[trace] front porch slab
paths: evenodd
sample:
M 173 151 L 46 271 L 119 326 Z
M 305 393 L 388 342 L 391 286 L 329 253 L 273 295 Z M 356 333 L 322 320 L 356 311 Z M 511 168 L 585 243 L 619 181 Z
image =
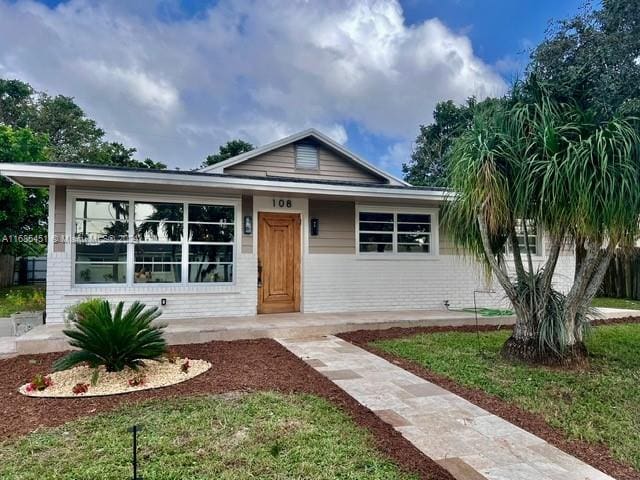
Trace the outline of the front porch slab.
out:
M 227 317 L 214 317 L 167 321 L 166 338 L 170 344 L 179 344 L 202 343 L 214 340 L 230 340 L 265 338 L 293 338 L 322 336 L 363 329 L 383 329 L 395 327 L 442 326 L 475 325 L 475 315 L 470 313 L 436 310 L 405 310 L 400 311 L 343 312 L 339 313 L 298 313 Z M 18 355 L 44 353 L 68 350 L 69 346 L 62 332 L 65 324 L 48 324 L 34 329 L 26 334 L 16 338 L 15 351 Z M 503 316 L 501 317 L 479 317 L 479 323 L 483 325 L 512 325 L 515 317 Z

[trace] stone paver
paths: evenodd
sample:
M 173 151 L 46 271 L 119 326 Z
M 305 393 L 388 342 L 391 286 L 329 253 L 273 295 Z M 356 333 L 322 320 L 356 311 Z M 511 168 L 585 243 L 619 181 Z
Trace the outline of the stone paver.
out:
M 281 344 L 331 380 L 361 404 L 372 410 L 382 419 L 391 425 L 425 454 L 448 470 L 456 479 L 467 480 L 613 480 L 611 477 L 554 447 L 538 437 L 482 409 L 460 397 L 356 346 L 334 336 L 299 339 L 277 339 Z

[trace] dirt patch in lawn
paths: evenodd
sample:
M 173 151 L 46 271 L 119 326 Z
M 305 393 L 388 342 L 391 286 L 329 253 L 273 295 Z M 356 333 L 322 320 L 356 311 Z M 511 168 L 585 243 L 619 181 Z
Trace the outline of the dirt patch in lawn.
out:
M 476 332 L 476 326 L 462 326 L 460 327 L 430 327 L 392 328 L 384 330 L 363 330 L 345 333 L 338 336 L 379 356 L 426 380 L 438 385 L 482 408 L 538 436 L 553 445 L 604 472 L 620 480 L 640 480 L 640 473 L 631 467 L 614 459 L 606 445 L 594 444 L 568 438 L 564 432 L 549 425 L 541 415 L 526 411 L 506 401 L 480 390 L 466 387 L 444 376 L 435 373 L 413 362 L 370 346 L 370 342 L 404 337 L 420 334 L 429 334 L 447 332 Z M 594 325 L 630 323 L 640 323 L 640 317 L 628 317 L 616 319 L 594 321 Z M 510 325 L 499 327 L 487 325 L 477 328 L 481 331 L 491 331 L 511 329 Z
M 141 391 L 119 396 L 60 399 L 32 398 L 19 394 L 17 389 L 36 374 L 50 372 L 53 361 L 60 357 L 61 353 L 24 356 L 0 360 L 0 440 L 25 434 L 43 427 L 56 426 L 79 417 L 111 410 L 123 404 L 168 397 L 240 391 L 263 391 L 270 390 L 285 393 L 308 393 L 324 397 L 346 411 L 357 424 L 371 432 L 376 447 L 405 470 L 417 474 L 422 479 L 445 480 L 454 480 L 447 472 L 417 449 L 399 433 L 369 410 L 358 403 L 330 381 L 275 342 L 267 339 L 227 342 L 213 342 L 175 347 L 176 354 L 187 357 L 211 361 L 212 369 L 187 382 L 156 390 Z

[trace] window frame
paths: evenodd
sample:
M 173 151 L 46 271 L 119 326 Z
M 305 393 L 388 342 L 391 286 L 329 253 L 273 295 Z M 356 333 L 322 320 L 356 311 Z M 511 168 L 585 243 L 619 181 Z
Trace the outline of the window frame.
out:
M 215 290 L 217 288 L 235 286 L 237 277 L 238 259 L 240 244 L 240 225 L 241 197 L 203 197 L 195 196 L 140 194 L 116 191 L 112 192 L 68 189 L 66 201 L 66 230 L 70 232 L 71 244 L 70 252 L 71 272 L 71 285 L 75 290 L 102 288 L 126 290 L 146 290 L 174 288 Z M 75 209 L 76 201 L 82 199 L 104 201 L 117 201 L 128 202 L 129 208 L 128 231 L 127 247 L 126 278 L 125 283 L 76 283 L 75 267 L 76 263 L 76 251 L 75 230 L 76 226 Z M 135 282 L 135 244 L 151 244 L 164 242 L 147 241 L 139 242 L 134 239 L 135 233 L 135 202 L 154 203 L 177 203 L 183 205 L 183 238 L 179 243 L 181 247 L 181 282 Z M 232 265 L 232 282 L 189 282 L 188 273 L 188 249 L 189 245 L 188 232 L 188 204 L 215 205 L 233 207 L 234 217 L 233 225 L 234 229 Z
M 544 250 L 545 246 L 544 235 L 544 230 L 541 225 L 536 225 L 536 229 L 535 242 L 533 245 L 535 248 L 536 252 L 531 254 L 532 259 L 538 259 L 545 256 Z M 504 246 L 504 257 L 509 260 L 514 260 L 514 255 L 511 250 L 511 246 L 508 238 Z M 524 244 L 522 244 L 521 247 L 522 248 L 521 255 L 524 258 L 527 254 L 526 249 Z M 516 231 L 517 236 L 524 236 L 524 230 L 522 230 L 522 234 L 520 234 Z M 531 236 L 529 233 L 529 237 L 531 240 Z
M 426 207 L 402 207 L 361 204 L 356 204 L 355 215 L 355 252 L 358 257 L 369 259 L 387 259 L 391 258 L 395 260 L 403 259 L 407 258 L 412 260 L 421 259 L 431 259 L 439 257 L 439 209 Z M 360 222 L 359 218 L 361 212 L 393 214 L 394 219 L 393 224 L 392 239 L 392 250 L 388 252 L 360 252 Z M 398 252 L 398 222 L 397 218 L 398 214 L 419 214 L 431 216 L 430 247 L 428 253 L 422 252 Z

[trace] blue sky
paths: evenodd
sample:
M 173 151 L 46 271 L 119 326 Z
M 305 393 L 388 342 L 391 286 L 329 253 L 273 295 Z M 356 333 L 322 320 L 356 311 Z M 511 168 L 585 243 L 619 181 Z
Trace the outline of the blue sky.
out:
M 182 168 L 195 168 L 205 156 L 227 140 L 240 137 L 259 145 L 308 127 L 317 127 L 365 158 L 399 176 L 402 162 L 407 160 L 420 124 L 431 121 L 431 113 L 437 101 L 451 99 L 461 102 L 469 96 L 501 95 L 526 64 L 529 50 L 542 40 L 550 19 L 565 18 L 578 12 L 582 0 L 324 0 L 320 2 L 301 2 L 294 0 L 183 0 L 111 0 L 105 3 L 94 0 L 47 1 L 45 5 L 23 0 L 0 0 L 0 76 L 26 79 L 38 89 L 71 95 L 114 139 L 138 148 L 140 154 Z

